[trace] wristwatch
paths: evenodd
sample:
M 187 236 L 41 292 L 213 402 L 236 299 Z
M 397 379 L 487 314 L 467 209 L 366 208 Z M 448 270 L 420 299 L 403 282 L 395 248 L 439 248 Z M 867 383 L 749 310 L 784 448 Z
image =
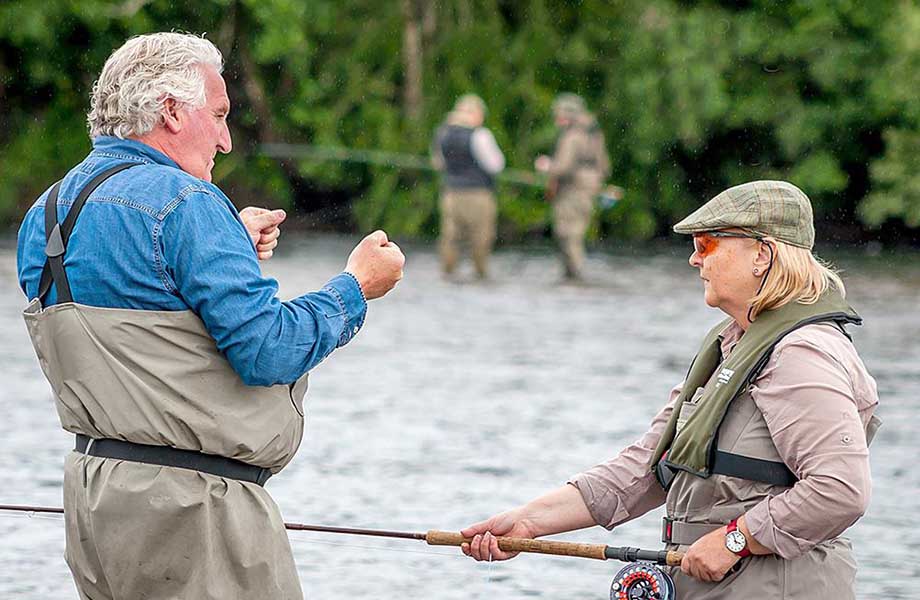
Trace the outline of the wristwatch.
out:
M 752 553 L 748 547 L 747 540 L 743 533 L 737 527 L 737 519 L 733 519 L 727 526 L 725 537 L 725 545 L 728 550 L 742 558 L 749 556 Z

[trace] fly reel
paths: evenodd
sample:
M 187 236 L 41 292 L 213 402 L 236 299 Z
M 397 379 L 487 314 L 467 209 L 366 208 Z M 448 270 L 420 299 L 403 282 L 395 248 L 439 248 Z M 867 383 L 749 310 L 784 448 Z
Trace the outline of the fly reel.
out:
M 626 566 L 617 573 L 611 585 L 610 600 L 676 600 L 676 596 L 674 583 L 670 575 L 652 563 L 644 562 L 637 562 Z

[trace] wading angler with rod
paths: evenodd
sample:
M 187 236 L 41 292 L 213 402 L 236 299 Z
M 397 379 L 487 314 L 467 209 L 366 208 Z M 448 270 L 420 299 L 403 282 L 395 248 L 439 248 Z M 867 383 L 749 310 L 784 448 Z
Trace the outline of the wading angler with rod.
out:
M 668 574 L 658 566 L 679 566 L 683 557 L 682 552 L 649 550 L 632 547 L 623 547 L 571 542 L 508 537 L 497 537 L 499 547 L 506 552 L 521 552 L 617 561 L 630 563 L 617 572 L 611 585 L 610 600 L 675 600 L 674 583 Z M 433 546 L 459 546 L 472 541 L 459 533 L 435 530 L 430 530 L 425 533 L 327 526 L 285 522 L 285 528 L 290 531 L 301 531 L 418 540 Z M 38 513 L 63 514 L 64 508 L 36 506 L 0 504 L 0 510 L 31 514 Z

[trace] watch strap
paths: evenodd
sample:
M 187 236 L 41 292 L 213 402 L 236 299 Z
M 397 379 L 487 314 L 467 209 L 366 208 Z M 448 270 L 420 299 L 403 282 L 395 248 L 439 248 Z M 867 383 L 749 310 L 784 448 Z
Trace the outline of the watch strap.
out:
M 751 555 L 748 542 L 746 537 L 738 528 L 737 523 L 738 519 L 736 518 L 729 522 L 726 529 L 726 535 L 727 535 L 733 532 L 738 531 L 745 540 L 745 545 L 743 549 L 739 551 L 734 553 L 740 557 L 744 558 Z

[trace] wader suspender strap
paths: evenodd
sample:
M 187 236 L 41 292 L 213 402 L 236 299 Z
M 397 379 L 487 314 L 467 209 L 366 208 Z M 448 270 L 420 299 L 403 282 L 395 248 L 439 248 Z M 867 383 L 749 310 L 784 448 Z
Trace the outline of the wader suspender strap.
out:
M 57 215 L 58 197 L 61 181 L 57 182 L 50 191 L 45 203 L 46 262 L 41 275 L 38 298 L 44 308 L 46 298 L 53 282 L 57 291 L 57 303 L 67 303 L 73 301 L 69 284 L 63 264 L 67 243 L 79 215 L 88 198 L 105 180 L 122 171 L 137 165 L 139 163 L 124 163 L 106 170 L 95 177 L 81 190 L 62 224 L 59 224 Z
M 115 439 L 93 439 L 83 434 L 75 434 L 75 451 L 88 455 L 198 471 L 222 477 L 263 485 L 273 473 L 268 469 L 225 457 L 169 447 L 141 444 Z M 140 163 L 123 163 L 104 171 L 92 179 L 79 193 L 62 224 L 58 222 L 57 213 L 60 181 L 51 189 L 45 203 L 46 259 L 39 286 L 39 300 L 42 307 L 53 282 L 57 291 L 58 304 L 73 302 L 70 286 L 63 265 L 64 254 L 76 221 L 89 196 L 107 179 Z

